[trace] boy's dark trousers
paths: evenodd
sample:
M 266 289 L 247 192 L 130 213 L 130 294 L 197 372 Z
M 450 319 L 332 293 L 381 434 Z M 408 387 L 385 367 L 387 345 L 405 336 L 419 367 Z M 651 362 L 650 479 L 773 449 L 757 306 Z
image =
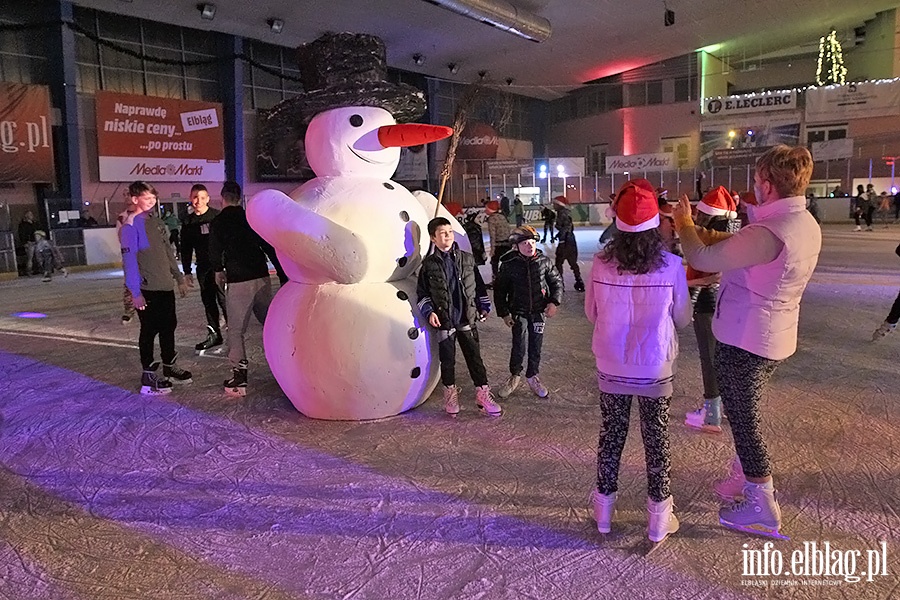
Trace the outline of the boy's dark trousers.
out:
M 147 370 L 154 361 L 154 338 L 159 335 L 162 362 L 166 364 L 173 364 L 176 354 L 174 333 L 177 325 L 175 296 L 174 291 L 160 291 L 140 290 L 147 306 L 142 310 L 137 311 L 140 323 L 139 346 L 142 367 Z
M 527 378 L 533 377 L 539 373 L 545 319 L 542 313 L 531 315 L 512 315 L 513 320 L 512 333 L 512 347 L 509 366 L 511 374 L 518 375 L 522 373 L 523 363 L 526 352 L 525 346 L 527 337 L 527 349 L 528 363 L 526 373 Z
M 224 292 L 215 284 L 215 272 L 211 268 L 197 273 L 197 281 L 200 288 L 201 299 L 205 309 L 205 313 L 208 325 L 216 332 L 220 332 L 219 315 L 219 306 L 227 322 L 226 299 Z
M 456 341 L 458 341 L 468 368 L 471 377 L 475 386 L 480 387 L 488 384 L 486 370 L 480 352 L 478 333 L 475 327 L 449 332 L 440 329 L 437 334 L 442 337 L 439 342 L 439 357 L 441 369 L 441 380 L 443 385 L 449 387 L 455 384 Z
M 545 220 L 544 223 L 543 236 L 541 241 L 544 242 L 547 240 L 548 230 L 550 234 L 551 244 L 555 239 L 555 219 L 550 220 Z
M 507 242 L 503 243 L 497 243 L 494 248 L 494 252 L 491 258 L 492 277 L 495 281 L 498 275 L 500 258 L 506 253 L 512 249 L 512 244 Z
M 562 242 L 557 246 L 555 258 L 555 266 L 561 277 L 563 274 L 563 265 L 567 261 L 573 272 L 576 282 L 581 280 L 580 268 L 577 262 L 578 258 L 578 251 L 576 242 Z

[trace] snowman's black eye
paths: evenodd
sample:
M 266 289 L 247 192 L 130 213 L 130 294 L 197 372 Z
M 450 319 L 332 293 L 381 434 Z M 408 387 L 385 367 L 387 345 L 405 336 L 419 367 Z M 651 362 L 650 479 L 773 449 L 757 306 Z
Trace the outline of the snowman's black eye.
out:
M 359 115 L 355 114 L 351 116 L 349 120 L 350 124 L 354 127 L 360 127 L 363 123 L 363 118 Z

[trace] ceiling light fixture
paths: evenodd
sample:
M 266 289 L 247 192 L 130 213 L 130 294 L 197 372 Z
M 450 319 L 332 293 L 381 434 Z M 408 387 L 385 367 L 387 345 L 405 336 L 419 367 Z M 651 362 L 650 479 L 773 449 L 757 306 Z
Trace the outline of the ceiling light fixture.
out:
M 415 64 L 420 66 L 425 63 L 425 58 L 422 54 L 418 53 L 415 53 L 412 57 Z
M 459 70 L 459 66 L 455 63 L 450 62 L 447 66 L 451 74 L 457 74 Z
M 282 32 L 284 25 L 284 21 L 281 19 L 275 18 L 271 18 L 266 21 L 273 33 L 279 34 Z
M 197 4 L 197 8 L 200 12 L 201 18 L 205 20 L 213 20 L 215 16 L 216 11 L 216 7 L 214 4 L 206 3 Z

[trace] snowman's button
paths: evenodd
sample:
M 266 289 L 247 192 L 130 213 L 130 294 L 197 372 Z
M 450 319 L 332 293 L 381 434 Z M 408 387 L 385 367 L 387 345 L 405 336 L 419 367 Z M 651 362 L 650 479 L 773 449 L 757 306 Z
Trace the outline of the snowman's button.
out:
M 409 329 L 407 333 L 409 338 L 413 340 L 417 339 L 419 335 L 419 331 L 417 328 L 413 327 Z
M 401 300 L 405 301 L 408 300 L 409 296 L 402 290 L 397 292 L 397 297 Z
M 420 367 L 416 367 L 412 369 L 411 374 L 411 378 L 415 379 L 419 377 L 421 373 L 421 371 Z
M 409 222 L 410 218 L 408 212 L 406 211 L 401 211 L 399 215 L 401 219 L 405 222 Z
M 394 190 L 394 186 L 389 183 L 385 182 L 384 184 L 383 182 L 384 187 L 388 189 L 389 190 Z
M 406 266 L 406 265 L 408 261 L 407 257 L 400 257 L 402 258 L 398 259 L 398 264 L 401 268 Z

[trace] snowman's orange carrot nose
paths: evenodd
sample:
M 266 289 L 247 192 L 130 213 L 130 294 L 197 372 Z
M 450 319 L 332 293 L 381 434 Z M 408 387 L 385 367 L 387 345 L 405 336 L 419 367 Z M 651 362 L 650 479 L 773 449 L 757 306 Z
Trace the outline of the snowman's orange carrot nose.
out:
M 414 123 L 383 126 L 378 128 L 378 138 L 383 147 L 406 147 L 422 145 L 449 137 L 453 132 L 451 127 Z

